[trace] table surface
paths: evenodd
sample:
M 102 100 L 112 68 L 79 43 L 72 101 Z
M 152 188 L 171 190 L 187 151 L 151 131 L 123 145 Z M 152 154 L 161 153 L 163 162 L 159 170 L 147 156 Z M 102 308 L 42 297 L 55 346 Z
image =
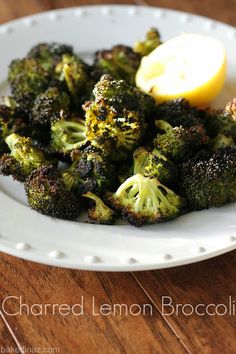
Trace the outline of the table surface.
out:
M 0 253 L 0 300 L 6 299 L 4 311 L 0 311 L 0 352 L 14 353 L 19 352 L 78 354 L 83 353 L 94 354 L 133 353 L 137 354 L 196 353 L 236 353 L 236 339 L 235 335 L 236 327 L 235 313 L 236 309 L 236 252 L 232 252 L 217 258 L 199 263 L 165 270 L 131 273 L 101 273 L 61 269 L 25 261 Z M 234 25 L 236 24 L 236 0 L 183 0 L 179 1 L 169 0 L 122 0 L 118 3 L 131 3 L 139 5 L 150 5 L 177 9 L 207 16 Z M 98 4 L 99 0 L 84 1 L 62 0 L 0 0 L 0 24 L 18 17 L 46 10 L 63 7 L 88 4 Z M 173 315 L 165 315 L 164 311 L 171 311 L 170 307 L 163 307 L 164 296 L 168 296 L 175 307 Z M 207 314 L 190 314 L 200 303 L 205 311 L 208 304 L 213 304 Z M 62 307 L 53 309 L 50 304 L 66 305 L 71 307 L 68 316 Z M 22 313 L 15 315 L 19 308 L 20 299 L 22 304 Z M 104 311 L 104 304 L 110 305 L 110 310 Z M 34 304 L 41 304 L 41 308 L 33 307 Z M 221 315 L 225 309 L 228 311 L 225 315 Z M 43 310 L 45 314 L 37 315 Z M 78 305 L 73 308 L 73 303 Z

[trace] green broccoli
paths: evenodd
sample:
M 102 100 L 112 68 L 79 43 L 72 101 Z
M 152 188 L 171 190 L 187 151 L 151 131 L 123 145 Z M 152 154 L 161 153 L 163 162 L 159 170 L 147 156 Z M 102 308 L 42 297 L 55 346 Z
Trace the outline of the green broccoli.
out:
M 54 166 L 47 165 L 45 166 L 41 166 L 37 169 L 33 171 L 25 181 L 25 189 L 29 206 L 34 210 L 46 215 L 59 218 L 71 220 L 75 219 L 79 216 L 80 208 L 79 203 L 73 192 L 68 190 L 62 179 L 60 174 Z
M 10 150 L 10 154 L 5 154 L 1 157 L 0 162 L 0 173 L 4 175 L 11 175 L 15 179 L 19 181 L 24 181 L 29 174 L 35 169 L 36 169 L 42 165 L 50 165 L 55 162 L 50 158 L 43 153 L 40 149 L 33 145 L 33 142 L 30 138 L 22 137 L 14 133 L 7 136 L 5 140 L 7 145 Z
M 226 104 L 226 105 L 225 109 L 221 110 L 216 110 L 210 109 L 212 110 L 205 111 L 204 122 L 205 127 L 208 134 L 211 138 L 215 138 L 217 135 L 222 134 L 227 136 L 231 136 L 236 142 L 236 99 L 233 99 L 233 100 Z
M 50 77 L 47 71 L 43 69 L 43 68 L 36 59 L 30 58 L 25 58 L 23 59 L 17 59 L 12 61 L 9 68 L 8 78 L 12 93 L 17 103 L 21 109 L 27 112 L 30 112 L 34 104 L 35 99 L 38 95 L 46 90 L 49 84 Z
M 114 166 L 110 162 L 107 155 L 101 150 L 92 146 L 88 146 L 83 152 L 78 153 L 72 164 L 68 169 L 63 172 L 63 177 L 66 184 L 68 188 L 76 190 L 76 193 L 79 195 L 88 191 L 93 192 L 99 194 L 107 190 L 114 190 L 114 185 L 116 188 L 116 178 Z
M 45 128 L 50 127 L 50 124 L 55 121 L 60 119 L 61 115 L 65 118 L 69 117 L 70 109 L 70 99 L 67 93 L 59 90 L 57 87 L 49 87 L 46 91 L 38 95 L 36 99 L 32 110 L 31 117 L 32 121 L 34 125 L 44 126 Z
M 94 102 L 87 108 L 86 115 L 86 122 L 87 136 L 92 145 L 103 148 L 106 151 L 112 155 L 111 157 L 118 160 L 126 158 L 128 152 L 134 150 L 140 142 L 144 132 L 144 124 L 141 115 L 135 111 L 128 111 L 125 107 L 120 114 L 114 108 L 101 101 L 102 102 Z
M 142 102 L 140 98 L 140 93 L 134 88 L 128 85 L 125 81 L 121 80 L 119 81 L 115 80 L 108 75 L 104 75 L 94 88 L 95 101 L 91 102 L 84 107 L 86 111 L 86 120 L 87 136 L 92 145 L 101 147 L 112 155 L 117 160 L 122 159 L 127 157 L 127 152 L 132 151 L 137 147 L 144 135 L 146 127 L 144 110 Z
M 107 193 L 107 199 L 111 206 L 133 225 L 138 226 L 145 224 L 151 224 L 159 222 L 163 222 L 174 218 L 181 214 L 184 206 L 184 201 L 170 189 L 160 183 L 157 179 L 143 176 L 142 174 L 136 174 L 125 181 L 118 189 L 115 193 Z
M 159 31 L 155 28 L 150 28 L 148 32 L 146 33 L 146 37 L 144 41 L 137 41 L 134 45 L 134 52 L 140 54 L 141 56 L 145 56 L 149 54 L 156 48 L 161 44 L 160 35 Z
M 209 144 L 209 149 L 213 151 L 216 151 L 227 146 L 234 146 L 235 144 L 234 140 L 231 136 L 220 133 L 215 137 L 216 138 L 210 139 L 208 146 Z
M 69 156 L 71 151 L 75 149 L 79 148 L 83 146 L 87 143 L 86 129 L 85 122 L 83 119 L 76 117 L 70 120 L 61 119 L 57 121 L 52 123 L 51 128 L 51 138 L 50 147 L 52 152 L 57 154 L 61 154 L 65 156 Z
M 38 60 L 45 70 L 51 71 L 54 70 L 55 66 L 61 61 L 63 55 L 73 55 L 73 49 L 71 46 L 63 44 L 55 43 L 40 43 L 33 47 L 32 47 L 27 56 L 29 58 L 33 58 L 37 60 Z
M 88 209 L 88 213 L 89 219 L 98 224 L 114 224 L 116 217 L 116 213 L 110 208 L 106 205 L 104 203 L 100 197 L 99 198 L 96 194 L 89 192 L 83 193 L 83 197 L 89 198 L 93 202 L 93 206 Z
M 130 47 L 123 45 L 117 45 L 108 50 L 101 50 L 96 52 L 95 54 L 94 69 L 93 74 L 97 80 L 104 74 L 108 74 L 112 75 L 115 79 L 120 80 L 125 80 L 129 83 L 133 85 L 135 84 L 135 75 L 138 68 L 140 64 L 140 60 L 141 58 L 139 54 L 134 52 Z
M 191 209 L 198 210 L 213 207 L 219 207 L 226 203 L 236 201 L 236 147 L 225 147 L 212 154 L 209 152 L 205 152 L 183 164 L 181 181 L 180 185 L 180 189 L 185 195 Z
M 154 177 L 158 179 L 162 184 L 168 185 L 172 182 L 176 180 L 177 174 L 177 168 L 175 165 L 156 149 L 154 149 L 150 152 L 141 147 L 134 151 L 133 157 L 134 159 L 133 174 L 137 174 L 140 173 L 147 177 Z
M 5 141 L 5 138 L 12 133 L 16 133 L 16 134 L 29 136 L 31 133 L 31 127 L 30 125 L 28 116 L 16 106 L 11 105 L 13 106 L 12 107 L 5 105 L 0 105 L 0 155 L 4 152 L 10 151 L 9 150 Z
M 178 162 L 185 160 L 195 151 L 199 150 L 207 144 L 208 138 L 206 134 L 205 130 L 202 125 L 193 126 L 189 128 L 183 128 L 182 126 L 178 126 L 173 128 L 170 124 L 164 121 L 156 121 L 156 126 L 160 131 L 164 131 L 164 134 L 158 134 L 156 139 L 154 141 L 154 146 L 165 156 L 171 160 Z
M 86 93 L 88 81 L 89 80 L 88 75 L 88 66 L 78 57 L 74 55 L 70 55 L 66 54 L 67 55 L 63 55 L 61 62 L 58 63 L 55 70 L 58 77 L 61 81 L 65 83 L 74 101 L 74 103 L 77 107 L 83 100 L 83 97 Z

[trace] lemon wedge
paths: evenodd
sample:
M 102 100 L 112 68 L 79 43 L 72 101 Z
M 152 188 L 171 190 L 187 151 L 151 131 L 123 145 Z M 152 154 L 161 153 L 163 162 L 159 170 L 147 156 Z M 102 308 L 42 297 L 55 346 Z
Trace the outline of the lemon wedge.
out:
M 159 103 L 171 99 L 182 97 L 186 98 L 192 104 L 198 106 L 204 106 L 210 103 L 220 92 L 224 84 L 226 76 L 226 52 L 221 42 L 213 38 L 204 35 L 184 33 L 175 38 L 167 41 L 155 49 L 147 56 L 142 59 L 141 64 L 136 75 L 136 85 L 144 91 L 151 94 Z

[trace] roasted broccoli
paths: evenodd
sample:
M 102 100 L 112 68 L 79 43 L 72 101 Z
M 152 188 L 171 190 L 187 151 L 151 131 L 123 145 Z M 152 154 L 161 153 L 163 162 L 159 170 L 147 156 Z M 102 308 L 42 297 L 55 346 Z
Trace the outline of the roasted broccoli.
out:
M 133 84 L 135 83 L 135 75 L 138 68 L 140 64 L 140 60 L 141 58 L 139 54 L 134 52 L 131 47 L 123 45 L 117 45 L 108 50 L 100 50 L 95 53 L 94 70 L 93 74 L 98 80 L 104 74 L 108 74 L 112 75 L 115 79 L 120 80 L 126 80 L 128 83 Z
M 91 102 L 85 106 L 86 114 L 86 124 L 88 140 L 94 145 L 101 147 L 108 152 L 113 154 L 113 157 L 118 160 L 127 157 L 127 152 L 132 151 L 137 147 L 144 135 L 146 127 L 144 117 L 145 116 L 142 102 L 140 100 L 140 94 L 123 80 L 118 81 L 113 79 L 108 75 L 104 75 L 94 88 L 95 101 Z
M 87 198 L 88 198 L 93 202 L 93 206 L 88 209 L 88 213 L 89 219 L 98 224 L 114 224 L 116 217 L 116 213 L 110 208 L 106 205 L 104 203 L 100 197 L 99 198 L 96 194 L 89 192 L 87 192 L 82 195 Z
M 210 140 L 208 146 L 209 144 L 209 149 L 213 151 L 216 151 L 227 146 L 234 146 L 235 144 L 234 140 L 231 136 L 219 133 L 216 137 Z
M 183 164 L 182 174 L 180 186 L 180 190 L 184 193 L 191 209 L 198 210 L 213 207 L 219 207 L 228 202 L 236 202 L 236 147 L 225 147 L 212 154 L 213 153 L 206 152 Z
M 65 82 L 70 93 L 74 101 L 75 105 L 78 105 L 81 101 L 86 91 L 88 80 L 88 66 L 78 57 L 74 55 L 67 55 L 62 56 L 62 61 L 58 63 L 55 69 L 59 79 L 60 80 Z
M 50 77 L 47 71 L 43 69 L 43 68 L 36 59 L 30 58 L 25 58 L 23 59 L 17 59 L 12 61 L 9 68 L 8 79 L 10 84 L 11 90 L 13 95 L 20 107 L 22 109 L 27 112 L 30 112 L 34 104 L 35 99 L 38 95 L 46 90 L 49 84 Z
M 227 136 L 231 136 L 236 142 L 236 99 L 233 99 L 233 100 L 229 102 L 223 110 L 211 110 L 205 111 L 204 122 L 207 132 L 211 138 L 215 138 L 218 134 L 222 134 Z
M 141 112 L 145 118 L 155 111 L 156 107 L 154 99 L 149 95 L 142 92 L 137 88 L 130 85 L 124 80 L 115 80 L 112 76 L 108 75 L 103 75 L 95 86 L 93 92 L 96 102 L 100 102 L 101 100 L 105 100 L 110 106 L 114 107 L 116 111 L 122 110 L 124 107 L 128 110 Z
M 171 160 L 178 162 L 185 160 L 194 152 L 202 148 L 208 142 L 208 138 L 206 134 L 205 130 L 202 125 L 198 125 L 187 128 L 183 128 L 182 126 L 178 126 L 173 128 L 170 124 L 164 121 L 156 121 L 156 126 L 160 131 L 164 131 L 164 134 L 158 134 L 154 142 L 155 147 L 165 156 Z
M 146 33 L 146 37 L 144 41 L 137 41 L 134 45 L 134 52 L 140 54 L 141 56 L 145 56 L 149 54 L 156 48 L 161 44 L 159 31 L 155 28 L 150 28 L 148 32 Z
M 133 157 L 134 159 L 133 174 L 137 174 L 140 173 L 148 177 L 154 177 L 158 179 L 163 184 L 168 185 L 176 179 L 177 175 L 177 168 L 175 165 L 156 149 L 154 149 L 150 152 L 141 147 L 134 151 Z
M 188 211 L 220 206 L 229 202 L 236 202 L 236 98 L 231 101 L 221 110 L 203 109 L 191 106 L 187 100 L 182 98 L 159 103 L 151 96 L 143 92 L 135 86 L 135 76 L 143 57 L 150 53 L 161 44 L 160 35 L 157 29 L 151 27 L 143 41 L 136 42 L 133 48 L 123 45 L 116 45 L 108 50 L 96 51 L 93 65 L 87 64 L 77 56 L 70 45 L 55 43 L 40 43 L 32 48 L 24 58 L 13 60 L 9 66 L 8 79 L 11 90 L 10 96 L 0 98 L 0 174 L 10 176 L 24 184 L 29 206 L 33 209 L 49 216 L 72 220 L 77 218 L 81 209 L 88 209 L 88 216 L 93 223 L 112 224 L 118 214 L 135 226 L 168 221 Z
M 111 164 L 109 159 L 105 153 L 99 149 L 92 146 L 88 146 L 84 151 L 77 155 L 77 157 L 72 164 L 68 169 L 64 171 L 63 176 L 65 182 L 68 188 L 76 190 L 79 195 L 88 191 L 94 192 L 100 194 L 106 190 L 114 190 L 114 185 L 116 188 L 116 178 L 114 166 Z
M 205 113 L 197 108 L 191 106 L 187 100 L 179 98 L 179 99 L 171 100 L 157 105 L 156 110 L 156 119 L 166 121 L 174 127 L 181 126 L 185 128 L 189 128 L 193 126 L 200 125 L 204 124 L 203 118 Z
M 73 53 L 73 49 L 71 46 L 63 44 L 55 43 L 39 43 L 39 44 L 33 47 L 32 47 L 27 56 L 30 58 L 33 58 L 38 60 L 45 70 L 49 70 L 50 71 L 54 70 L 54 69 L 57 63 L 61 61 L 63 55 L 67 54 L 68 55 L 72 55 Z
M 125 107 L 121 113 L 117 112 L 114 108 L 101 101 L 102 102 L 92 102 L 86 112 L 86 125 L 88 140 L 94 145 L 102 148 L 111 154 L 113 152 L 112 158 L 119 160 L 125 158 L 128 151 L 132 151 L 136 148 L 142 137 L 144 128 L 142 118 L 138 112 L 134 111 L 128 111 Z
M 52 123 L 51 128 L 51 141 L 50 146 L 53 153 L 65 155 L 69 155 L 72 150 L 79 148 L 85 145 L 87 141 L 85 122 L 83 119 L 76 117 L 70 120 L 61 119 L 57 121 Z
M 36 169 L 42 165 L 50 165 L 55 162 L 47 156 L 39 149 L 35 146 L 30 138 L 22 137 L 14 133 L 7 136 L 5 140 L 10 150 L 10 154 L 5 154 L 1 157 L 0 162 L 0 173 L 4 175 L 11 175 L 15 179 L 20 181 L 24 181 L 29 174 L 35 169 Z
M 60 174 L 54 166 L 40 166 L 39 168 L 33 171 L 25 181 L 25 189 L 29 206 L 34 210 L 46 215 L 59 218 L 72 220 L 78 217 L 80 210 L 79 203 L 73 192 L 68 190 Z
M 5 138 L 12 133 L 16 133 L 20 135 L 24 135 L 28 136 L 31 132 L 31 128 L 29 124 L 28 117 L 16 107 L 12 108 L 9 107 L 4 105 L 0 105 L 0 156 L 4 153 L 9 151 L 9 149 L 5 141 Z
M 70 99 L 67 93 L 59 90 L 57 87 L 50 87 L 44 92 L 39 95 L 36 99 L 32 110 L 31 117 L 33 124 L 46 127 L 50 127 L 50 124 L 55 121 L 60 119 L 61 115 L 65 118 L 69 117 L 70 109 Z
M 118 189 L 115 193 L 107 193 L 107 199 L 111 206 L 133 225 L 140 226 L 143 224 L 153 224 L 153 223 L 166 221 L 174 218 L 181 214 L 184 206 L 183 200 L 171 190 L 162 184 L 155 178 L 146 177 L 141 174 L 136 174 L 125 181 Z

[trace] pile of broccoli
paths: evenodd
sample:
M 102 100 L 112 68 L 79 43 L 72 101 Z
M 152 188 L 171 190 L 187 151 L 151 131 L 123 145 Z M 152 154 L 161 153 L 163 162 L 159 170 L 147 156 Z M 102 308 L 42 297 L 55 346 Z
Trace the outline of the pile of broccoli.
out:
M 76 54 L 71 46 L 57 43 L 41 43 L 32 48 L 24 58 L 13 60 L 9 67 L 8 78 L 12 96 L 4 97 L 4 102 L 0 107 L 0 174 L 10 176 L 24 185 L 29 207 L 48 216 L 71 220 L 75 220 L 83 209 L 87 210 L 89 219 L 94 223 L 113 224 L 120 216 L 135 226 L 164 222 L 190 211 L 222 206 L 223 204 L 236 201 L 236 99 L 228 103 L 224 109 L 218 111 L 193 108 L 184 98 L 161 103 L 155 102 L 151 96 L 140 91 L 135 85 L 135 75 L 143 56 L 147 55 L 161 43 L 159 31 L 153 28 L 148 31 L 145 40 L 135 43 L 133 48 L 123 45 L 95 52 L 93 65 L 87 64 Z

